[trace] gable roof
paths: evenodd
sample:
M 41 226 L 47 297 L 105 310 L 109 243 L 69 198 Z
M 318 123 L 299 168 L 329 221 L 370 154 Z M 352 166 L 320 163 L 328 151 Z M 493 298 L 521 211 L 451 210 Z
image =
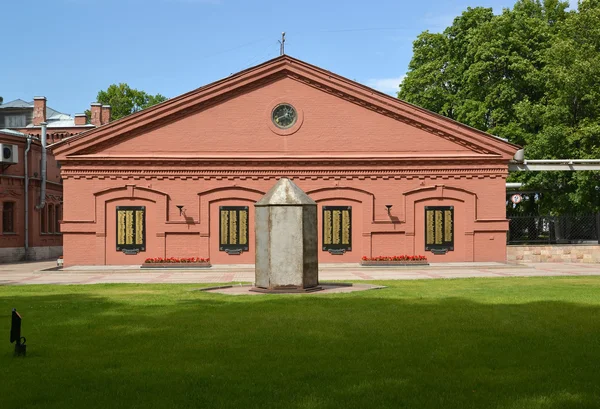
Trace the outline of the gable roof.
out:
M 0 109 L 23 109 L 21 108 L 29 109 L 33 109 L 34 105 L 33 101 L 29 102 L 25 101 L 21 99 L 15 99 L 17 100 L 10 101 L 6 103 L 0 104 Z M 67 115 L 46 106 L 46 117 L 49 119 L 57 115 Z
M 0 109 L 9 108 L 33 108 L 33 104 L 20 99 L 18 99 L 5 103 L 0 104 Z
M 431 133 L 468 147 L 484 154 L 491 154 L 509 161 L 520 147 L 502 139 L 470 127 L 440 115 L 408 103 L 331 72 L 286 55 L 283 55 L 230 76 L 105 125 L 63 140 L 52 145 L 58 160 L 64 160 L 68 157 L 86 153 L 95 146 L 107 143 L 112 139 L 158 126 L 182 117 L 202 106 L 211 106 L 241 92 L 284 77 L 289 77 L 378 113 L 423 129 Z

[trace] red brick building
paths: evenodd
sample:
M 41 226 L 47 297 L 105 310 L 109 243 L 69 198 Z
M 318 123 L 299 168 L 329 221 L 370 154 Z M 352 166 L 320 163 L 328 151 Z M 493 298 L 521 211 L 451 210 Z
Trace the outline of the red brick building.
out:
M 254 263 L 254 204 L 282 176 L 289 177 L 318 203 L 320 262 L 358 262 L 362 256 L 424 254 L 433 262 L 506 260 L 505 182 L 509 162 L 519 148 L 505 141 L 401 101 L 327 71 L 287 56 L 282 56 L 97 129 L 56 144 L 55 150 L 64 183 L 64 218 L 62 225 L 65 265 L 105 264 L 138 265 L 147 257 L 210 257 L 213 264 Z
M 62 254 L 62 240 L 58 222 L 62 217 L 63 189 L 57 164 L 51 152 L 47 153 L 46 191 L 43 200 L 41 196 L 42 173 L 41 166 L 42 148 L 39 139 L 12 130 L 2 129 L 0 133 L 0 146 L 2 155 L 0 181 L 0 211 L 2 216 L 0 220 L 0 262 L 13 262 L 27 259 L 31 260 L 48 259 Z
M 110 107 L 92 103 L 92 124 L 88 124 L 84 114 L 79 114 L 74 117 L 57 111 L 47 106 L 45 97 L 35 97 L 33 102 L 17 100 L 0 105 L 0 262 L 48 259 L 62 255 L 62 237 L 58 223 L 62 216 L 63 189 L 58 165 L 52 152 L 51 144 L 64 138 L 79 134 L 109 121 L 110 115 Z M 41 138 L 43 122 L 47 129 L 46 169 L 46 178 L 43 180 L 42 163 L 42 147 Z M 45 192 L 42 198 L 42 186 L 45 181 Z
M 48 106 L 45 97 L 35 97 L 31 103 L 20 99 L 0 104 L 0 129 L 9 129 L 40 138 L 41 132 L 41 123 L 45 122 L 47 126 L 47 136 L 48 144 L 57 142 L 65 138 L 73 136 L 109 122 L 111 113 L 111 106 L 97 103 L 91 103 L 91 118 L 88 124 L 86 115 L 82 113 L 72 116 L 58 111 Z

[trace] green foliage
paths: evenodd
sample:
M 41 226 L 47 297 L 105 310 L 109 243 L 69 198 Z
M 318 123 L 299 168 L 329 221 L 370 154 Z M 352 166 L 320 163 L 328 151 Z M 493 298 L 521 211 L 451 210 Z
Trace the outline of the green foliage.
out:
M 167 100 L 165 96 L 158 94 L 154 95 L 148 94 L 146 92 L 131 88 L 128 84 L 124 83 L 110 85 L 106 91 L 102 90 L 98 92 L 96 100 L 99 103 L 111 105 L 112 108 L 111 119 L 116 120 Z M 89 119 L 91 115 L 88 109 L 86 113 Z
M 320 408 L 519 409 L 598 408 L 600 389 L 598 378 L 600 315 L 600 277 L 556 277 L 391 281 L 382 283 L 388 288 L 347 294 L 307 295 L 229 296 L 193 291 L 204 285 L 138 285 L 0 286 L 0 334 L 9 334 L 11 308 L 17 308 L 23 318 L 22 334 L 27 337 L 27 358 L 14 358 L 7 336 L 0 350 L 0 408 L 115 408 Z
M 0 104 L 4 103 L 3 102 L 3 97 L 0 96 Z
M 414 55 L 398 95 L 402 99 L 479 129 L 508 139 L 512 142 L 524 146 L 527 159 L 584 158 L 600 158 L 600 0 L 581 0 L 577 10 L 567 11 L 568 2 L 556 0 L 518 0 L 512 9 L 504 9 L 500 15 L 494 15 L 489 8 L 469 8 L 441 34 L 422 33 L 413 44 Z M 512 179 L 526 182 L 529 189 L 537 189 L 543 193 L 539 204 L 541 212 L 590 211 L 600 209 L 600 172 L 542 172 L 512 175 Z

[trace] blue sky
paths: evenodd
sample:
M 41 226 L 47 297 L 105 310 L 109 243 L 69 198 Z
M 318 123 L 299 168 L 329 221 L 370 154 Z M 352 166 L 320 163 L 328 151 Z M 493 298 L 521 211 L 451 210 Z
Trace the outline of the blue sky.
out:
M 452 0 L 409 1 L 391 0 L 303 1 L 177 0 L 5 0 L 0 11 L 3 46 L 0 68 L 0 94 L 6 102 L 19 98 L 29 100 L 39 95 L 48 97 L 48 106 L 69 114 L 83 112 L 94 101 L 98 91 L 114 83 L 125 82 L 134 88 L 173 97 L 272 58 L 279 54 L 278 40 L 282 31 L 286 31 L 286 53 L 292 56 L 391 94 L 395 92 L 412 56 L 412 41 L 424 30 L 440 32 L 468 6 L 492 7 L 496 13 L 514 4 L 514 0 Z

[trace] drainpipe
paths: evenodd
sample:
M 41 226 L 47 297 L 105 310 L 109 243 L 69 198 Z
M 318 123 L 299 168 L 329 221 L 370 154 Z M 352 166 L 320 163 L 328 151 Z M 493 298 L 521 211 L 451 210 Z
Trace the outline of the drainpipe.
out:
M 24 187 L 25 217 L 25 225 L 24 242 L 25 256 L 25 260 L 28 260 L 29 252 L 29 202 L 28 189 L 29 185 L 28 164 L 28 157 L 31 146 L 31 138 L 29 135 L 27 138 L 27 147 L 24 154 Z
M 46 159 L 47 154 L 46 151 L 47 129 L 47 123 L 42 121 L 41 126 L 41 145 L 42 149 L 41 166 L 41 180 L 40 203 L 36 207 L 37 210 L 41 210 L 45 207 L 46 185 Z

